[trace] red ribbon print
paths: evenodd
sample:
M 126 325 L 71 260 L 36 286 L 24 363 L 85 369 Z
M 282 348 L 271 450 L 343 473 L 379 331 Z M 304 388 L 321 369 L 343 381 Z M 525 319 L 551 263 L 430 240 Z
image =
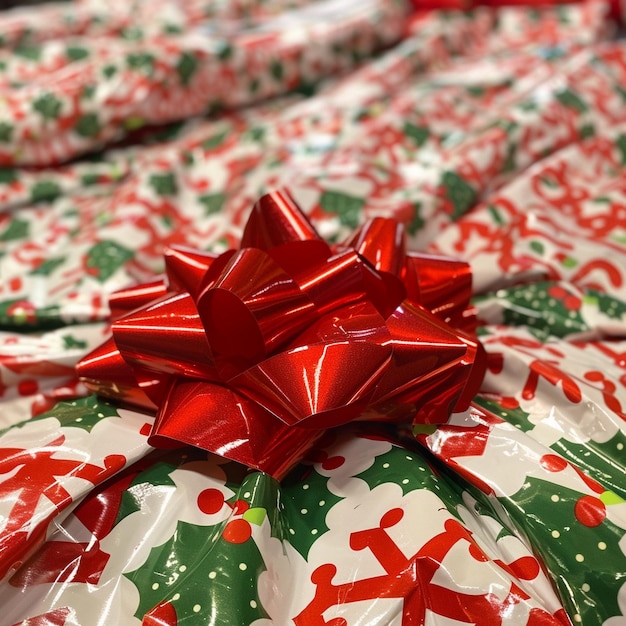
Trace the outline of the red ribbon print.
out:
M 356 419 L 399 422 L 442 423 L 453 410 L 463 410 L 476 392 L 485 368 L 481 348 L 471 333 L 474 312 L 470 306 L 471 276 L 469 265 L 460 261 L 406 252 L 404 227 L 393 219 L 375 218 L 364 225 L 344 244 L 331 246 L 322 240 L 288 194 L 278 191 L 263 196 L 254 206 L 243 235 L 240 249 L 217 255 L 175 246 L 165 251 L 166 279 L 116 292 L 111 298 L 112 337 L 78 364 L 79 375 L 88 388 L 106 397 L 158 412 L 149 442 L 158 448 L 191 444 L 281 478 L 328 428 Z

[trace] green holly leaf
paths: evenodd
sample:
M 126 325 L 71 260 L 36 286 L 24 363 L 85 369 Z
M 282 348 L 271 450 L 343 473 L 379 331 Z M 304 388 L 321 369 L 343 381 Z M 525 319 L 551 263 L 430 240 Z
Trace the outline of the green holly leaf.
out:
M 225 40 L 217 43 L 219 47 L 218 54 L 218 58 L 223 61 L 227 60 L 232 57 L 233 51 L 232 46 Z
M 94 137 L 101 131 L 101 126 L 98 117 L 96 113 L 87 113 L 79 118 L 74 128 L 76 133 L 84 137 Z
M 328 478 L 305 466 L 299 466 L 300 472 L 296 469 L 283 484 L 281 490 L 284 512 L 282 516 L 285 524 L 286 537 L 291 545 L 306 559 L 311 547 L 315 541 L 329 530 L 325 520 L 329 510 L 343 498 L 337 496 L 328 489 Z
M 89 56 L 89 52 L 86 48 L 78 46 L 68 46 L 66 49 L 66 55 L 70 60 L 75 61 L 81 60 L 86 58 Z
M 62 191 L 58 183 L 52 180 L 41 180 L 43 181 L 38 181 L 31 187 L 31 202 L 36 203 L 47 201 L 48 202 L 52 201 L 61 195 Z
M 414 235 L 422 228 L 424 224 L 424 220 L 421 214 L 422 206 L 421 202 L 416 202 L 412 204 L 413 208 L 413 213 L 412 217 L 410 221 L 406 226 L 407 231 L 410 235 Z
M 505 160 L 502 166 L 502 173 L 510 173 L 514 171 L 516 166 L 515 158 L 517 150 L 517 145 L 514 143 L 508 143 L 507 148 Z
M 262 142 L 265 138 L 266 132 L 266 128 L 262 126 L 256 126 L 250 128 L 245 134 L 246 138 L 248 138 L 254 142 Z
M 118 69 L 115 65 L 107 65 L 102 68 L 102 74 L 103 74 L 105 78 L 110 78 L 117 73 Z
M 364 201 L 363 199 L 346 193 L 330 190 L 325 190 L 320 199 L 320 206 L 324 212 L 338 215 L 341 224 L 354 229 L 358 226 Z
M 579 131 L 579 135 L 581 139 L 586 139 L 594 136 L 595 134 L 595 127 L 591 124 L 586 124 L 581 127 Z
M 616 146 L 620 154 L 620 161 L 622 165 L 626 165 L 626 135 L 620 134 L 616 140 Z
M 425 489 L 436 493 L 451 514 L 458 518 L 457 507 L 463 504 L 460 488 L 440 473 L 435 471 L 422 455 L 413 451 L 394 445 L 387 453 L 377 456 L 369 468 L 357 476 L 366 482 L 371 490 L 381 484 L 392 483 L 400 486 L 404 495 L 414 490 Z
M 540 179 L 542 183 L 543 184 L 547 187 L 554 189 L 559 187 L 560 186 L 559 182 L 552 177 L 553 176 L 547 175 L 549 176 L 542 176 Z
M 452 203 L 453 207 L 453 212 L 452 217 L 456 220 L 468 211 L 475 201 L 476 193 L 471 185 L 455 172 L 451 171 L 446 171 L 443 175 L 442 180 L 442 184 L 446 190 L 446 194 L 448 198 Z
M 156 143 L 170 141 L 179 137 L 185 126 L 185 120 L 171 123 L 154 130 L 153 134 L 151 134 L 149 139 L 150 143 Z M 183 159 L 185 154 L 183 153 Z
M 624 555 L 619 546 L 624 537 L 624 529 L 616 526 L 606 514 L 606 505 L 597 497 L 542 479 L 527 477 L 521 489 L 513 495 L 498 498 L 514 525 L 521 529 L 543 563 L 560 595 L 568 615 L 580 615 L 575 621 L 584 624 L 603 624 L 611 617 L 622 614 L 618 604 L 618 594 L 623 583 Z
M 544 245 L 541 241 L 537 240 L 532 240 L 529 244 L 530 247 L 533 251 L 539 255 L 543 255 L 545 250 L 545 246 Z
M 612 319 L 621 320 L 626 319 L 626 303 L 610 295 L 593 289 L 589 289 L 584 300 L 588 303 L 595 301 L 595 304 L 600 311 Z
M 45 260 L 35 269 L 30 273 L 33 275 L 49 276 L 56 268 L 63 265 L 67 257 L 58 257 L 56 258 L 49 258 Z
M 66 402 L 60 402 L 52 409 L 36 416 L 33 420 L 40 420 L 52 417 L 56 418 L 62 427 L 77 427 L 89 432 L 98 424 L 107 418 L 120 418 L 117 408 L 112 404 L 94 395 Z
M 135 70 L 140 71 L 147 75 L 153 75 L 155 56 L 149 53 L 140 53 L 132 53 L 128 55 L 126 60 L 129 68 Z
M 10 143 L 12 139 L 14 128 L 12 125 L 5 122 L 0 122 L 0 143 Z
M 198 62 L 195 56 L 188 52 L 184 52 L 181 56 L 177 64 L 176 69 L 183 85 L 188 85 L 198 66 Z
M 30 231 L 30 224 L 28 221 L 20 219 L 16 217 L 10 221 L 7 229 L 2 233 L 0 233 L 0 241 L 10 241 L 22 239 L 26 239 L 29 235 Z
M 16 169 L 12 168 L 0 168 L 0 184 L 5 184 L 10 185 L 18 180 L 18 174 Z
M 563 438 L 555 442 L 550 447 L 609 490 L 604 500 L 615 502 L 616 498 L 626 499 L 626 486 L 623 473 L 624 451 L 626 447 L 626 435 L 620 430 L 610 439 L 603 442 L 598 442 L 591 439 L 583 443 L 573 442 Z
M 579 95 L 570 89 L 566 88 L 556 94 L 556 97 L 559 102 L 565 106 L 581 113 L 587 112 L 588 108 L 586 104 Z
M 247 501 L 249 508 L 243 518 L 260 526 L 266 517 L 270 523 L 271 535 L 281 538 L 280 533 L 282 526 L 281 496 L 279 494 L 279 483 L 269 475 L 261 472 L 254 472 L 245 475 L 238 486 L 230 483 L 225 484 L 235 493 L 234 499 Z M 232 464 L 236 470 L 241 468 L 238 464 Z
M 136 26 L 130 26 L 123 29 L 120 33 L 122 38 L 128 41 L 138 41 L 142 39 L 144 35 L 143 31 L 140 27 Z
M 152 174 L 149 178 L 149 184 L 159 196 L 174 195 L 178 192 L 178 185 L 175 177 L 173 173 L 165 173 L 161 174 Z
M 499 226 L 503 226 L 505 222 L 497 208 L 493 205 L 489 204 L 487 208 L 489 213 L 495 224 Z
M 284 68 L 281 62 L 277 60 L 272 60 L 270 67 L 270 72 L 273 78 L 274 78 L 278 81 L 282 80 L 284 76 Z
M 96 278 L 101 282 L 103 282 L 110 278 L 124 263 L 133 257 L 133 251 L 113 241 L 107 240 L 103 240 L 95 244 L 89 251 L 86 260 L 86 267 L 95 271 Z
M 430 131 L 427 127 L 419 126 L 406 121 L 403 131 L 406 136 L 410 138 L 420 147 L 426 142 L 430 135 Z
M 529 420 L 529 413 L 526 413 L 521 407 L 509 408 L 505 408 L 496 400 L 492 398 L 488 398 L 478 395 L 473 398 L 475 403 L 487 411 L 495 415 L 524 432 L 532 431 L 536 426 Z
M 471 96 L 479 98 L 485 95 L 485 88 L 481 86 L 477 85 L 467 86 L 467 91 Z
M 94 95 L 96 92 L 97 87 L 94 83 L 90 85 L 85 85 L 82 90 L 81 97 L 81 99 L 88 100 L 92 99 Z
M 156 487 L 176 487 L 175 482 L 171 479 L 171 474 L 179 465 L 161 461 L 149 465 L 147 469 L 141 472 L 134 478 L 129 486 L 122 494 L 120 505 L 115 521 L 116 525 L 131 514 L 141 510 L 142 504 L 142 497 L 146 490 Z
M 534 333 L 541 341 L 545 341 L 549 336 L 565 337 L 573 333 L 587 331 L 589 328 L 582 316 L 581 311 L 582 301 L 577 292 L 571 291 L 564 287 L 549 281 L 543 281 L 501 290 L 496 294 L 485 296 L 483 302 L 492 302 L 496 307 L 501 309 L 504 323 L 510 326 L 523 326 Z
M 141 620 L 145 614 L 162 601 L 169 602 L 174 608 L 178 623 L 227 625 L 252 623 L 268 616 L 261 606 L 257 584 L 260 575 L 266 568 L 261 555 L 254 541 L 248 540 L 238 543 L 227 542 L 221 535 L 222 526 L 204 526 L 178 521 L 174 533 L 165 543 L 152 549 L 146 561 L 135 571 L 123 575 L 137 586 L 139 602 L 135 616 Z
M 31 45 L 25 44 L 21 44 L 16 47 L 13 51 L 16 55 L 28 60 L 34 61 L 38 61 L 41 59 L 41 55 L 42 51 L 41 46 Z
M 93 172 L 89 172 L 81 175 L 81 184 L 84 186 L 90 186 L 98 184 L 100 181 L 100 174 Z
M 68 334 L 62 336 L 63 345 L 64 349 L 70 350 L 73 349 L 85 349 L 88 345 L 87 341 L 80 339 L 76 339 L 72 334 Z
M 202 144 L 202 149 L 209 150 L 215 148 L 221 145 L 225 140 L 228 134 L 228 130 L 221 131 L 223 132 L 218 133 L 206 140 Z
M 32 108 L 39 113 L 46 119 L 56 119 L 59 115 L 62 107 L 62 103 L 53 93 L 47 93 L 33 100 Z
M 217 193 L 208 194 L 200 196 L 198 199 L 199 202 L 204 205 L 205 209 L 205 216 L 206 216 L 218 213 L 222 210 L 223 205 L 226 198 L 226 194 L 221 192 L 215 192 Z

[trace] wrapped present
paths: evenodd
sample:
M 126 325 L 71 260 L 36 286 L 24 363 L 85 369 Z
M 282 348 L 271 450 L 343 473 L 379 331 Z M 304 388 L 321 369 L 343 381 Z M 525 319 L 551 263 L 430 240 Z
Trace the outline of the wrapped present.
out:
M 407 18 L 408 3 L 202 2 L 113 3 L 78 1 L 0 15 L 1 72 L 9 99 L 0 135 L 6 165 L 0 173 L 0 624 L 81 626 L 207 624 L 254 626 L 409 626 L 623 626 L 626 622 L 626 292 L 624 42 L 614 36 L 610 3 L 596 0 L 550 7 L 477 6 L 470 12 L 419 11 Z M 230 74 L 224 111 L 201 117 L 210 99 L 199 81 L 207 67 Z M 236 72 L 250 36 L 268 53 L 246 74 Z M 227 38 L 231 52 L 200 59 L 190 41 L 209 47 Z M 72 102 L 73 118 L 63 90 L 83 83 L 90 70 L 95 84 Z M 106 75 L 106 55 L 122 74 Z M 120 106 L 131 92 L 135 109 Z M 286 58 L 272 70 L 273 53 Z M 341 7 L 333 21 L 323 12 Z

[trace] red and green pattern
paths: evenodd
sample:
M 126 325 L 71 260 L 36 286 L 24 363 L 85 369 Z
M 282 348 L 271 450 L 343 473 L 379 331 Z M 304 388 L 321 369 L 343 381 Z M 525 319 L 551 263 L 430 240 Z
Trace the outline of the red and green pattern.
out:
M 407 3 L 371 0 L 329 22 L 319 17 L 321 8 L 300 0 L 144 2 L 75 2 L 0 15 L 0 81 L 5 99 L 0 127 L 0 507 L 0 599 L 8 623 L 99 624 L 237 624 L 259 626 L 440 622 L 535 626 L 617 625 L 624 621 L 626 385 L 626 118 L 625 113 L 626 47 L 612 36 L 603 0 L 530 11 L 523 7 L 480 8 L 468 13 L 423 12 L 405 19 Z M 74 375 L 74 363 L 107 336 L 109 293 L 162 272 L 162 247 L 177 244 L 218 251 L 237 245 L 251 205 L 265 190 L 287 184 L 323 237 L 337 242 L 370 216 L 390 215 L 405 223 L 414 247 L 470 260 L 488 371 L 473 409 L 438 428 L 414 426 L 414 436 L 360 427 L 331 433 L 283 483 L 189 448 L 156 454 L 146 444 L 153 417 L 87 397 Z M 301 32 L 283 20 L 289 8 L 308 16 Z

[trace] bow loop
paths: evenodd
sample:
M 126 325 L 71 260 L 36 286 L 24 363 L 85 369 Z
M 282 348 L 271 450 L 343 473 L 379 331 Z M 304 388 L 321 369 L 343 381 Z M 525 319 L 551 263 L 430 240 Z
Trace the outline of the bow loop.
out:
M 236 372 L 251 366 L 291 339 L 315 318 L 313 303 L 301 290 L 294 280 L 264 251 L 253 248 L 247 248 L 234 253 L 219 275 L 199 294 L 197 306 L 204 324 L 204 330 L 224 377 L 229 378 Z

